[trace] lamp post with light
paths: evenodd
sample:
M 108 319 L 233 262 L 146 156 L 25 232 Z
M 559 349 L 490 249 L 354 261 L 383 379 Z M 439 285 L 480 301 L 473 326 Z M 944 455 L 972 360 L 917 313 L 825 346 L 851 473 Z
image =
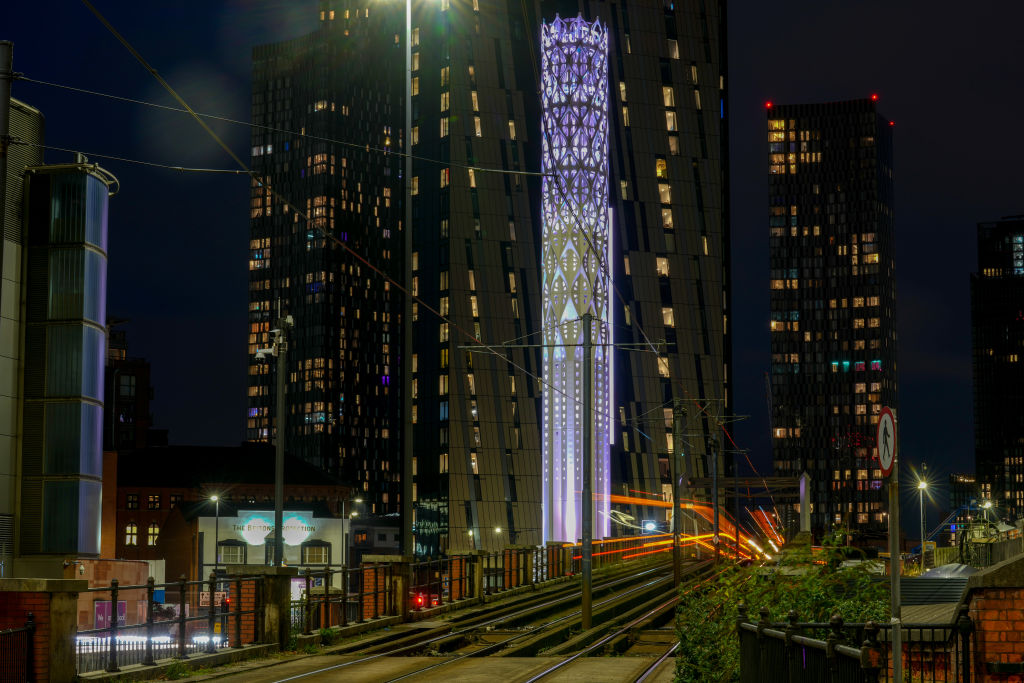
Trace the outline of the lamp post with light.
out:
M 985 512 L 985 519 L 986 523 L 985 528 L 985 537 L 989 536 L 989 528 L 990 522 L 989 515 L 989 511 L 992 507 L 992 500 L 988 500 L 983 503 L 982 507 Z
M 921 569 L 924 570 L 925 566 L 925 525 L 925 515 L 923 501 L 925 491 L 928 487 L 926 480 L 920 480 L 918 483 L 920 514 L 921 548 Z
M 215 574 L 219 568 L 219 495 L 213 495 L 209 498 L 215 505 L 215 546 L 214 550 L 215 560 Z
M 352 519 L 358 516 L 358 511 L 352 510 L 351 503 L 361 503 L 364 501 L 360 496 L 342 501 L 342 510 L 343 522 L 348 523 L 348 538 L 351 539 L 352 531 Z M 350 558 L 350 541 L 345 544 L 344 551 L 345 555 L 342 562 L 343 566 L 348 566 L 348 562 Z M 347 513 L 345 507 L 348 503 L 349 509 Z

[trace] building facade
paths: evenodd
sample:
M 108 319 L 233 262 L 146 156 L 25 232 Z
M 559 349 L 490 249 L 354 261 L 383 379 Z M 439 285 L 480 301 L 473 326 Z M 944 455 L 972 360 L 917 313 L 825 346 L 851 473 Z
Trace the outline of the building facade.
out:
M 402 205 L 398 195 L 400 158 L 390 152 L 402 149 L 402 129 L 395 126 L 402 102 L 402 72 L 368 67 L 400 61 L 402 47 L 394 42 L 402 23 L 386 11 L 372 11 L 352 3 L 322 2 L 318 30 L 294 40 L 257 47 L 253 54 L 252 163 L 249 323 L 249 405 L 247 438 L 257 441 L 274 441 L 276 362 L 256 359 L 257 350 L 270 347 L 279 319 L 290 315 L 294 325 L 288 330 L 285 439 L 289 453 L 358 487 L 373 513 L 396 512 L 401 504 L 400 475 L 402 433 L 400 369 L 409 363 L 400 357 L 401 293 L 372 269 L 378 268 L 401 281 L 403 256 Z
M 95 557 L 100 553 L 102 472 L 102 430 L 104 373 L 108 198 L 115 188 L 116 178 L 78 154 L 75 162 L 26 168 L 26 201 L 23 314 L 24 344 L 21 465 L 18 556 L 26 573 L 49 576 L 65 555 Z
M 729 407 L 727 169 L 724 1 L 685 7 L 653 0 L 618 4 L 540 0 L 517 4 L 459 2 L 413 3 L 407 40 L 403 3 L 359 7 L 346 0 L 322 0 L 317 33 L 255 50 L 253 121 L 274 129 L 255 131 L 252 164 L 262 180 L 253 185 L 249 353 L 268 346 L 278 313 L 294 316 L 296 341 L 289 349 L 288 444 L 303 442 L 303 458 L 352 479 L 364 495 L 378 496 L 376 514 L 397 503 L 399 462 L 407 468 L 417 555 L 542 542 L 542 390 L 541 233 L 541 25 L 559 15 L 600 21 L 608 30 L 608 253 L 604 259 L 614 343 L 633 344 L 610 353 L 609 503 L 626 513 L 609 534 L 634 533 L 629 523 L 656 514 L 643 500 L 667 495 L 670 452 L 682 457 L 694 477 L 709 473 L 707 440 L 716 435 Z M 407 330 L 401 329 L 402 298 L 363 264 L 326 245 L 274 193 L 285 195 L 400 283 L 407 267 L 413 301 Z M 253 362 L 250 368 L 250 439 L 273 437 L 273 369 Z M 686 399 L 690 414 L 683 434 L 673 435 L 672 401 Z M 414 155 L 409 173 L 386 151 L 406 149 Z M 410 146 L 404 147 L 404 87 L 409 87 Z M 402 362 L 397 344 L 405 330 L 411 335 L 411 357 Z M 402 251 L 405 208 L 411 228 L 409 252 Z M 339 68 L 346 60 L 380 64 L 382 68 Z M 719 448 L 719 473 L 728 472 L 729 455 Z M 409 73 L 402 69 L 406 44 L 411 54 Z M 323 329 L 322 337 L 303 341 L 302 336 Z
M 971 306 L 976 470 L 981 497 L 992 502 L 993 515 L 1012 521 L 1024 516 L 1024 216 L 1013 216 L 978 225 L 978 271 L 971 275 Z
M 417 548 L 428 553 L 457 548 L 494 548 L 508 542 L 534 544 L 542 541 L 542 349 L 511 347 L 471 352 L 459 347 L 507 342 L 539 345 L 542 329 L 542 187 L 537 174 L 547 131 L 540 129 L 541 25 L 559 16 L 597 20 L 608 29 L 608 81 L 609 247 L 602 268 L 608 281 L 613 342 L 645 346 L 615 350 L 608 365 L 612 433 L 607 439 L 611 504 L 637 520 L 655 515 L 636 490 L 661 498 L 669 485 L 669 453 L 682 454 L 694 476 L 708 473 L 707 443 L 728 411 L 728 243 L 725 172 L 726 126 L 724 2 L 689 8 L 652 1 L 618 4 L 545 1 L 516 6 L 446 2 L 414 8 L 413 19 L 413 212 L 413 265 L 420 299 L 449 318 L 441 321 L 422 304 L 413 322 L 416 346 L 415 436 Z M 672 398 L 686 398 L 693 417 L 672 448 Z M 609 528 L 612 535 L 634 532 L 628 524 Z M 729 456 L 719 454 L 723 473 Z
M 859 100 L 803 105 L 769 105 L 767 111 L 770 252 L 771 406 L 774 470 L 778 476 L 795 476 L 808 471 L 812 482 L 812 528 L 817 534 L 841 525 L 866 534 L 886 529 L 884 488 L 874 443 L 877 421 L 883 406 L 897 407 L 894 234 L 893 219 L 893 156 L 891 123 L 877 112 L 875 96 Z
M 0 401 L 9 406 L 17 406 L 21 397 L 19 366 L 22 356 L 23 318 L 21 308 L 24 237 L 24 168 L 43 164 L 43 149 L 37 146 L 44 144 L 44 117 L 40 111 L 13 98 L 10 105 L 9 133 L 30 144 L 9 146 L 4 189 L 4 194 L 0 248 L 0 320 L 3 332 L 0 336 Z M 17 410 L 8 408 L 3 411 L 0 420 L 0 578 L 12 576 L 15 548 L 15 520 L 19 495 L 18 461 L 21 443 L 21 426 L 17 418 Z

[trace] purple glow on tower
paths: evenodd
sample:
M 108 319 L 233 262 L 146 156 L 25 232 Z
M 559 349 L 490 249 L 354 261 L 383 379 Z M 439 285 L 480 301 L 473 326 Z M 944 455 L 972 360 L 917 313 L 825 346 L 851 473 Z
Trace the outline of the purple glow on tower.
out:
M 580 494 L 582 487 L 583 428 L 592 429 L 594 450 L 594 538 L 609 536 L 609 492 L 610 374 L 611 352 L 609 285 L 605 261 L 609 250 L 608 173 L 608 32 L 598 21 L 588 22 L 581 17 L 556 20 L 542 27 L 543 180 L 542 201 L 543 223 L 543 374 L 543 541 L 575 541 L 581 537 Z M 593 425 L 583 425 L 583 326 L 579 316 L 588 312 L 593 315 Z

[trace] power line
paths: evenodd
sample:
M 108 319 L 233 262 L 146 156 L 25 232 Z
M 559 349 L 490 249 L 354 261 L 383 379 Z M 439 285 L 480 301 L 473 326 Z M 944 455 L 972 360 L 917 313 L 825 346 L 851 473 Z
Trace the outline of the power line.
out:
M 399 290 L 473 341 L 485 347 L 493 354 L 499 357 L 528 376 L 546 385 L 543 379 L 497 351 L 493 346 L 485 344 L 471 333 L 456 322 L 449 319 L 403 286 L 335 236 L 329 233 L 323 227 L 311 225 L 308 215 L 282 194 L 262 181 L 222 140 L 144 58 L 88 0 L 81 0 L 100 21 L 184 108 L 218 144 L 225 150 L 245 173 L 250 176 L 255 183 L 264 188 L 302 218 L 304 222 L 328 240 L 335 244 Z M 577 402 L 578 400 L 551 386 L 556 391 Z M 403 229 L 412 229 L 409 224 Z
M 28 77 L 23 74 L 16 74 L 15 79 L 30 83 L 113 100 L 179 113 L 186 113 L 204 119 L 245 126 L 253 129 L 290 135 L 308 140 L 327 143 L 358 150 L 420 161 L 446 167 L 460 168 L 489 173 L 526 176 L 544 176 L 543 172 L 487 167 L 442 160 L 374 146 L 296 131 L 284 128 L 244 121 L 220 115 L 197 112 L 191 110 L 103 92 Z
M 93 152 L 85 152 L 73 149 L 35 143 L 12 137 L 9 144 L 29 146 L 50 151 L 56 151 L 74 154 L 81 154 L 89 158 L 93 157 L 140 165 L 159 168 L 181 172 L 239 175 L 249 175 L 246 171 L 235 169 L 200 168 L 171 165 Z

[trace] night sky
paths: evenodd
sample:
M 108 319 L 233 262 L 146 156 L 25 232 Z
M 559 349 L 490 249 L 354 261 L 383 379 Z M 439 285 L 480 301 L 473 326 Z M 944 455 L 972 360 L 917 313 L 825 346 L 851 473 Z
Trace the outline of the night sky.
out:
M 1024 66 L 1017 33 L 1024 22 L 1024 4 L 988 1 L 974 3 L 811 0 L 768 3 L 746 0 L 729 3 L 729 61 L 733 270 L 734 408 L 750 418 L 734 426 L 735 437 L 762 473 L 770 473 L 770 445 L 764 375 L 769 363 L 766 145 L 764 101 L 790 103 L 852 99 L 879 94 L 879 111 L 895 122 L 897 286 L 901 447 L 905 463 L 927 461 L 933 480 L 973 466 L 969 276 L 976 266 L 975 223 L 1024 212 L 1019 160 L 1024 156 L 1024 129 L 1018 124 L 1024 108 Z M 153 367 L 155 427 L 168 428 L 172 444 L 232 445 L 244 439 L 249 182 L 241 176 L 187 174 L 94 158 L 120 178 L 122 191 L 111 200 L 108 315 L 127 318 L 129 355 L 148 358 Z M 315 29 L 317 0 L 243 0 L 155 3 L 95 0 L 97 7 L 197 111 L 249 120 L 251 46 L 293 37 Z M 47 145 L 181 166 L 233 168 L 231 159 L 186 115 L 15 81 L 14 96 L 44 111 Z M 14 68 L 29 77 L 173 106 L 174 102 L 81 3 L 19 3 L 7 11 L 0 38 L 14 41 Z M 243 159 L 248 159 L 249 133 L 245 126 L 213 123 L 213 127 Z M 66 161 L 69 155 L 48 151 L 47 163 Z

